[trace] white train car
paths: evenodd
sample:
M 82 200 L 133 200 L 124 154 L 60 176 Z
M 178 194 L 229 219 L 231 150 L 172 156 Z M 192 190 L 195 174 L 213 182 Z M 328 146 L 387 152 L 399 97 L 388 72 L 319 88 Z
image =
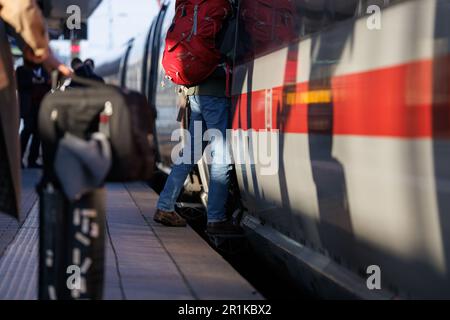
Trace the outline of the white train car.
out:
M 233 114 L 232 128 L 239 138 L 233 140 L 233 154 L 245 149 L 250 151 L 244 163 L 236 164 L 236 175 L 245 213 L 241 222 L 254 249 L 289 278 L 323 297 L 394 298 L 450 298 L 450 81 L 450 0 L 240 0 L 236 22 L 236 36 L 232 86 Z M 165 36 L 174 14 L 174 1 L 166 1 L 144 39 L 134 41 L 122 59 L 121 85 L 144 92 L 158 111 L 157 125 L 160 166 L 170 168 L 170 153 L 175 142 L 170 141 L 171 132 L 177 128 L 176 87 L 165 79 L 161 62 Z M 278 152 L 271 159 L 276 162 L 277 171 L 266 174 L 256 151 L 261 137 L 266 132 L 278 132 Z M 203 192 L 207 193 L 207 168 L 200 166 L 199 173 Z M 370 275 L 380 275 L 381 289 L 373 288 Z

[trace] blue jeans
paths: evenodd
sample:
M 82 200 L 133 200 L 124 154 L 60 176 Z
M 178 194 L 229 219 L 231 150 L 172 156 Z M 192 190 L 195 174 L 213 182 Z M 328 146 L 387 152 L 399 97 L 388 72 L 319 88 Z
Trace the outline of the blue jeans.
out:
M 228 128 L 231 106 L 229 98 L 224 98 L 209 96 L 189 96 L 190 102 L 191 112 L 189 130 L 191 139 L 183 148 L 190 148 L 191 152 L 189 161 L 184 161 L 184 163 L 174 165 L 158 201 L 157 208 L 164 211 L 173 211 L 175 206 L 176 201 L 184 185 L 186 178 L 201 157 L 205 146 L 203 142 L 203 135 L 206 129 L 210 130 L 213 129 L 220 133 L 225 140 L 215 139 L 212 140 L 209 147 L 210 154 L 215 155 L 226 155 L 227 160 L 229 151 L 226 145 L 226 132 Z M 227 201 L 231 167 L 230 161 L 216 161 L 212 160 L 210 170 L 210 179 L 207 210 L 208 222 L 219 222 L 227 219 L 225 207 Z M 195 127 L 199 127 L 201 123 L 202 130 L 194 130 Z

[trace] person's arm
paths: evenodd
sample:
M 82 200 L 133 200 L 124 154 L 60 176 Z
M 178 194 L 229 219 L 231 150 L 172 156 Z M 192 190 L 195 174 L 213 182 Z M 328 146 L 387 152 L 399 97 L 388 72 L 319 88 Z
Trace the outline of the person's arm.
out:
M 16 32 L 20 35 L 33 52 L 36 57 L 45 60 L 49 54 L 49 42 L 48 35 L 44 19 L 40 10 L 40 9 L 34 0 L 0 0 L 0 15 L 3 20 L 13 27 Z
M 24 55 L 27 59 L 37 63 L 43 63 L 48 69 L 53 70 L 57 69 L 62 73 L 67 76 L 71 74 L 70 69 L 57 60 L 50 49 L 48 34 L 44 18 L 38 5 L 35 0 L 0 0 L 0 17 L 11 26 L 15 29 L 15 30 L 22 38 L 26 44 L 25 48 L 23 49 Z

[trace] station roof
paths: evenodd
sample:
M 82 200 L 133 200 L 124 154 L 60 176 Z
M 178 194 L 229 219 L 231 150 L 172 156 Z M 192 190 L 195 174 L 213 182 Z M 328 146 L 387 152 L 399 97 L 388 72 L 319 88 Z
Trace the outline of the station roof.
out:
M 67 8 L 72 5 L 76 5 L 80 7 L 81 11 L 81 19 L 84 23 L 95 10 L 102 1 L 103 0 L 38 0 L 42 7 L 45 16 L 47 20 L 48 26 L 52 36 L 57 36 L 63 32 L 63 28 L 65 20 L 68 17 Z

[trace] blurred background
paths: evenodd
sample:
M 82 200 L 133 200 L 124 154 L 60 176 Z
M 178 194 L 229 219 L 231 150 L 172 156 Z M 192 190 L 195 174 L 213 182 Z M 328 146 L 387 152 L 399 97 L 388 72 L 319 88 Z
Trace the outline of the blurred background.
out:
M 134 0 L 130 1 L 116 0 L 104 0 L 99 5 L 87 21 L 88 27 L 88 40 L 82 40 L 78 43 L 67 40 L 60 39 L 52 41 L 52 47 L 57 55 L 65 62 L 69 63 L 72 55 L 79 51 L 79 57 L 84 60 L 89 57 L 102 58 L 112 52 L 126 44 L 128 40 L 138 35 L 143 30 L 147 30 L 154 17 L 158 12 L 159 5 L 157 0 Z

